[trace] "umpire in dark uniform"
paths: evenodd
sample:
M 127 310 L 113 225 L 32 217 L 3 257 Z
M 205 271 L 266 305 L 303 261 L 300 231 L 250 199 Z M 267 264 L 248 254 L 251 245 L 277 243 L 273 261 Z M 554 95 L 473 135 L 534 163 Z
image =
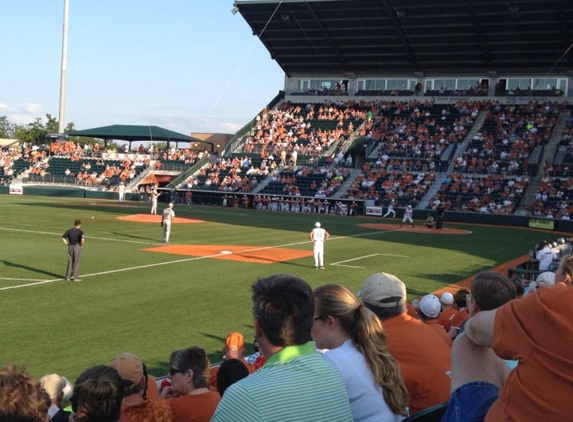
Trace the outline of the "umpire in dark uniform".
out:
M 74 222 L 74 227 L 66 231 L 62 236 L 62 242 L 68 246 L 68 262 L 66 274 L 66 280 L 81 281 L 80 274 L 80 264 L 82 248 L 85 242 L 83 231 L 81 229 L 81 222 L 79 219 Z

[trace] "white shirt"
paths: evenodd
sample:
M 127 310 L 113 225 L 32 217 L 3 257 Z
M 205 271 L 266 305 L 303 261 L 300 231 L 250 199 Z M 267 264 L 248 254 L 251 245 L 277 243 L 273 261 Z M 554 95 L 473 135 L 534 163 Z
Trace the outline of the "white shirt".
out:
M 339 370 L 344 380 L 349 397 L 352 415 L 355 422 L 395 422 L 402 421 L 405 417 L 393 413 L 385 402 L 383 395 L 383 391 L 375 385 L 373 376 L 362 354 L 356 349 L 351 340 L 348 340 L 339 347 L 331 350 L 325 353 L 324 357 L 332 362 Z
M 322 228 L 314 228 L 312 232 L 312 238 L 313 242 L 324 242 L 326 238 L 326 230 Z
M 540 250 L 536 253 L 536 257 L 539 262 L 539 270 L 544 271 L 548 270 L 552 262 L 556 257 L 556 255 L 552 248 L 548 246 L 546 246 Z

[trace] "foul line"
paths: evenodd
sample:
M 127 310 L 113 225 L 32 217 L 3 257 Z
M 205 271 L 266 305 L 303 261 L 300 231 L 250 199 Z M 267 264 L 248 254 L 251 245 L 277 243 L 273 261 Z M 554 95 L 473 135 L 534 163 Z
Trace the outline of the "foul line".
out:
M 157 263 L 123 268 L 95 273 L 83 275 L 81 279 L 96 276 L 117 273 L 127 271 L 167 265 L 194 261 L 209 258 L 214 258 L 222 256 L 226 256 L 226 254 L 217 253 L 217 254 L 182 259 Z M 236 254 L 293 246 L 311 243 L 307 239 L 306 241 L 296 242 L 273 246 L 252 248 L 234 252 Z M 64 277 L 55 279 L 38 281 L 31 283 L 13 286 L 1 287 L 0 291 L 10 290 L 39 285 L 66 280 Z M 377 231 L 353 235 L 336 237 L 331 236 L 328 241 L 337 240 L 341 240 L 349 238 L 383 234 L 394 232 L 381 230 Z M 61 236 L 60 234 L 51 232 L 42 232 L 27 230 L 7 228 L 0 228 L 0 230 L 23 232 L 28 233 L 54 235 Z M 129 240 L 95 237 L 86 237 L 87 239 L 108 240 L 131 243 L 150 244 L 155 245 L 156 243 L 133 241 Z M 0 278 L 0 280 L 10 280 L 6 278 Z M 30 279 L 24 279 L 24 281 L 33 281 Z M 397 255 L 387 255 L 390 256 L 399 256 Z M 348 261 L 339 261 L 342 262 L 350 262 Z
M 387 256 L 396 257 L 409 258 L 409 256 L 401 255 L 389 254 L 375 253 L 377 254 L 373 254 L 350 259 L 342 261 L 339 261 L 335 263 L 331 263 L 330 265 L 335 266 L 340 266 L 344 267 L 351 268 L 365 269 L 366 267 L 359 266 L 343 265 L 345 263 L 363 259 L 375 256 Z

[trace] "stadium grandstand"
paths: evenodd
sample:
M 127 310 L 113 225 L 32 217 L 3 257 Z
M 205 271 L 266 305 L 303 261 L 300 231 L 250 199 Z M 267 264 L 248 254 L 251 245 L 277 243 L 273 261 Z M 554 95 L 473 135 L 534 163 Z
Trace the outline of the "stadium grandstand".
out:
M 167 142 L 165 150 L 151 150 L 130 141 L 127 151 L 113 152 L 83 149 L 69 140 L 52 142 L 50 151 L 3 149 L 1 175 L 3 185 L 18 184 L 31 191 L 63 184 L 111 198 L 121 181 L 128 187 L 128 200 L 148 200 L 153 184 L 170 193 L 161 200 L 187 201 L 192 193 L 192 203 L 244 207 L 280 211 L 344 214 L 356 212 L 380 217 L 390 202 L 400 209 L 412 204 L 416 218 L 423 219 L 441 203 L 446 207 L 447 220 L 523 226 L 550 220 L 555 229 L 571 230 L 573 146 L 571 104 L 573 93 L 573 52 L 572 48 L 573 4 L 561 0 L 505 2 L 474 0 L 399 1 L 395 0 L 235 1 L 232 12 L 239 13 L 285 73 L 284 85 L 272 100 L 222 147 L 214 149 L 192 142 L 187 146 Z

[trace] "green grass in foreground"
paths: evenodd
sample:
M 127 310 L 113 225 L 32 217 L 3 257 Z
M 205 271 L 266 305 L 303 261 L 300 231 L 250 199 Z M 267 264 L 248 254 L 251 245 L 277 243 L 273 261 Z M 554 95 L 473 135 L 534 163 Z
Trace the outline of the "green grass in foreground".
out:
M 407 283 L 410 298 L 435 290 L 522 255 L 548 234 L 533 231 L 508 228 L 454 225 L 472 232 L 468 235 L 434 235 L 422 227 L 418 233 L 392 232 L 357 227 L 358 223 L 386 221 L 364 217 L 344 217 L 215 208 L 175 206 L 176 216 L 205 220 L 199 224 L 174 225 L 171 241 L 175 244 L 228 245 L 267 247 L 279 246 L 310 251 L 308 233 L 318 219 L 332 236 L 326 245 L 326 271 L 314 271 L 312 257 L 279 263 L 258 264 L 148 252 L 142 249 L 162 245 L 160 224 L 119 221 L 118 216 L 149 212 L 149 204 L 127 203 L 122 206 L 108 201 L 2 195 L 1 200 L 0 308 L 3 322 L 0 337 L 0 355 L 3 361 L 26 365 L 35 377 L 55 372 L 73 379 L 88 366 L 108 362 L 118 353 L 129 351 L 142 357 L 153 375 L 162 375 L 167 372 L 169 355 L 173 350 L 197 344 L 204 347 L 213 362 L 220 360 L 222 344 L 229 331 L 241 331 L 250 343 L 253 331 L 250 298 L 250 285 L 255 279 L 277 273 L 292 273 L 308 281 L 313 287 L 332 282 L 341 282 L 357 292 L 366 277 L 380 270 L 394 274 Z M 67 249 L 60 240 L 61 234 L 73 225 L 75 218 L 81 218 L 87 238 L 82 260 L 83 283 L 63 281 L 67 259 Z

